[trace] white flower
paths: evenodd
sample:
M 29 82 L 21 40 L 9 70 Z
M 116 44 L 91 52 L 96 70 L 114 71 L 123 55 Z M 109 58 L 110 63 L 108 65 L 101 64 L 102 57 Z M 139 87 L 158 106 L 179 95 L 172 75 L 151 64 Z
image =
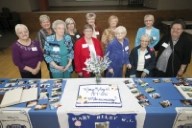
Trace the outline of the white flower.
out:
M 99 56 L 97 56 L 91 55 L 91 57 L 85 61 L 86 68 L 83 69 L 83 70 L 97 74 L 95 73 L 101 73 L 108 68 L 108 67 L 111 62 L 108 57 L 108 52 L 103 58 Z

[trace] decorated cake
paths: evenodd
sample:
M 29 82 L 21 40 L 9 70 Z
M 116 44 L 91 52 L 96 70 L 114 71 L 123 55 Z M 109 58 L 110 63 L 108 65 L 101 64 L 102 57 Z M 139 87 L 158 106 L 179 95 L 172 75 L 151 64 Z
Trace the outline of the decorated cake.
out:
M 121 107 L 122 105 L 119 92 L 118 86 L 116 85 L 100 84 L 101 85 L 96 84 L 98 85 L 80 85 L 79 88 L 76 104 L 76 107 Z

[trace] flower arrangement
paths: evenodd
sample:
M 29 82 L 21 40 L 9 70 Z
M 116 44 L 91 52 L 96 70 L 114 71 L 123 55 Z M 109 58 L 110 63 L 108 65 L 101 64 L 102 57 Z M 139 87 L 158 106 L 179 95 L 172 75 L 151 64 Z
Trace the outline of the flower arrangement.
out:
M 100 74 L 105 70 L 106 70 L 111 62 L 108 57 L 108 53 L 103 57 L 91 55 L 91 57 L 85 61 L 86 68 L 83 69 L 87 71 L 90 72 L 91 72 L 95 74 Z

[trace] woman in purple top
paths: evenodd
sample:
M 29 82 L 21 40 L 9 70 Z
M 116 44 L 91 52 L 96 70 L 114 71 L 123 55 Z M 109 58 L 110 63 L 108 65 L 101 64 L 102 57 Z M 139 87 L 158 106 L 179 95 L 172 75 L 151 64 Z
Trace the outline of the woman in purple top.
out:
M 43 59 L 43 54 L 38 41 L 32 41 L 29 37 L 29 31 L 26 25 L 22 24 L 18 24 L 15 26 L 15 30 L 17 37 L 18 35 L 18 39 L 12 46 L 12 58 L 15 65 L 19 68 L 20 74 L 22 78 L 41 78 L 41 62 Z

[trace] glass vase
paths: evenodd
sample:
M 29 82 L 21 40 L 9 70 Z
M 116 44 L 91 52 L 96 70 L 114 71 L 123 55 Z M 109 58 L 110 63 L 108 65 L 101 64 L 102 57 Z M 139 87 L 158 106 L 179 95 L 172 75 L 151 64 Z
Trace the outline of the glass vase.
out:
M 98 84 L 101 83 L 101 74 L 100 73 L 96 73 L 95 75 L 96 79 L 96 83 Z

